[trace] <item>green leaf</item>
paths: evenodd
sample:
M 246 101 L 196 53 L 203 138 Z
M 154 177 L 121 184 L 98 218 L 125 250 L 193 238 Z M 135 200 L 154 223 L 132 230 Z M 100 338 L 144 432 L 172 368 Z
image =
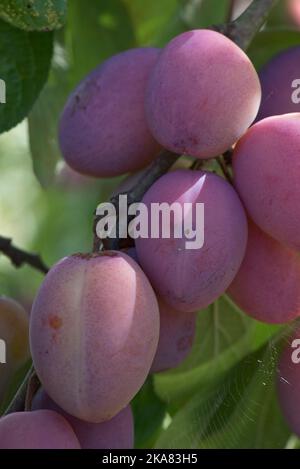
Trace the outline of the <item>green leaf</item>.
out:
M 223 381 L 212 389 L 210 395 L 198 393 L 177 413 L 170 425 L 160 436 L 155 446 L 159 448 L 216 448 L 229 449 L 248 448 L 252 449 L 277 448 L 285 448 L 291 433 L 284 422 L 278 406 L 274 383 L 278 357 L 278 349 L 276 345 L 270 344 L 243 359 L 234 369 L 229 372 Z
M 161 429 L 162 424 L 166 414 L 166 404 L 157 397 L 154 391 L 152 378 L 150 375 L 146 382 L 131 403 L 134 416 L 135 428 L 135 448 L 151 448 L 157 436 Z
M 247 52 L 248 55 L 257 69 L 259 69 L 273 57 L 277 54 L 291 47 L 299 46 L 300 41 L 300 31 L 289 29 L 274 29 L 262 31 L 258 34 L 253 41 Z
M 163 46 L 175 36 L 187 30 L 208 27 L 214 24 L 222 23 L 225 20 L 229 6 L 229 0 L 204 0 L 200 2 L 193 0 L 165 0 L 162 8 L 161 0 L 154 0 L 146 2 L 143 0 L 125 0 L 133 20 L 139 44 L 148 45 Z
M 19 30 L 0 20 L 0 78 L 6 82 L 6 104 L 0 104 L 0 133 L 8 130 L 18 124 L 22 119 L 26 117 L 33 105 L 47 79 L 52 55 L 53 36 L 51 32 L 47 33 L 27 32 Z
M 197 332 L 192 352 L 180 367 L 173 371 L 157 374 L 154 381 L 157 394 L 163 399 L 174 404 L 184 401 L 200 390 L 204 392 L 218 378 L 222 378 L 227 371 L 244 356 L 256 349 L 278 330 L 278 326 L 271 326 L 263 325 L 251 319 L 238 309 L 228 297 L 224 296 L 206 309 L 199 313 L 197 325 Z
M 278 1 L 272 9 L 270 14 L 268 18 L 267 25 L 268 28 L 272 27 L 290 27 L 292 23 L 291 18 L 289 17 L 287 5 L 288 1 L 284 0 L 286 1 Z
M 143 0 L 124 0 L 130 13 L 135 29 L 138 42 L 141 45 L 149 45 L 162 46 L 175 35 L 180 33 L 187 29 L 182 17 L 182 4 L 177 0 L 164 0 L 163 9 L 161 0 L 154 0 L 146 2 Z
M 60 158 L 61 154 L 58 142 L 58 124 L 59 116 L 66 101 L 69 92 L 68 71 L 68 65 L 65 60 L 64 55 L 64 49 L 57 43 L 56 45 L 52 69 L 47 83 L 40 95 L 28 117 L 28 122 L 29 140 L 34 172 L 42 187 L 47 187 L 53 183 L 55 176 L 55 170 L 57 162 Z
M 121 0 L 90 0 L 86 3 L 81 0 L 72 0 L 69 5 L 68 24 L 68 28 L 67 32 L 72 74 L 72 83 L 75 84 L 100 63 L 114 54 L 135 46 L 136 44 L 132 22 L 126 6 Z
M 0 11 L 0 17 L 14 26 L 26 30 L 32 31 L 34 30 L 43 31 L 56 29 L 60 27 L 65 23 L 67 6 L 66 0 L 1 0 Z
M 221 23 L 226 22 L 229 11 L 230 5 L 230 0 L 202 0 L 201 2 L 189 1 L 184 0 L 185 8 L 184 15 L 186 21 L 190 28 L 204 28 Z

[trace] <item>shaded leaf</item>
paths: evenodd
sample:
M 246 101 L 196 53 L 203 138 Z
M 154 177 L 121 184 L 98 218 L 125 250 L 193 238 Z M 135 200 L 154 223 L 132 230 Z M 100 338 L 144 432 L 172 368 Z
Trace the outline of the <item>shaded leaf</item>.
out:
M 152 447 L 157 435 L 161 428 L 166 412 L 166 404 L 157 397 L 154 391 L 152 378 L 150 375 L 146 382 L 131 403 L 134 415 L 135 429 L 135 448 L 147 448 Z
M 75 84 L 100 63 L 114 54 L 127 49 L 136 45 L 133 26 L 126 5 L 120 0 L 90 0 L 86 3 L 81 0 L 72 0 L 69 5 L 67 38 L 68 37 L 69 52 L 71 63 L 72 83 Z
M 27 32 L 19 30 L 0 20 L 0 77 L 6 84 L 6 104 L 0 104 L 0 132 L 6 131 L 18 124 L 28 114 L 47 79 L 52 55 L 53 36 L 52 33 L 45 33 Z
M 56 164 L 61 155 L 58 142 L 58 126 L 59 116 L 66 101 L 69 92 L 68 71 L 68 66 L 64 58 L 64 49 L 57 43 L 53 66 L 48 81 L 35 104 L 28 118 L 29 141 L 31 153 L 33 161 L 33 169 L 40 183 L 43 187 L 47 187 L 54 181 Z

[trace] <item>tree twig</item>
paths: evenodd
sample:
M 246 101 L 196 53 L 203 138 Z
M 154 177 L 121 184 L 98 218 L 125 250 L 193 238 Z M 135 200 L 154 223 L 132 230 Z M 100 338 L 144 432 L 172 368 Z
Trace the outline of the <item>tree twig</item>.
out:
M 213 27 L 216 31 L 220 32 L 228 37 L 244 50 L 247 49 L 258 31 L 262 28 L 266 21 L 272 8 L 274 7 L 278 0 L 253 0 L 249 7 L 235 20 L 219 26 Z
M 119 195 L 127 195 L 127 204 L 129 205 L 140 201 L 145 193 L 161 175 L 167 172 L 175 163 L 180 156 L 180 155 L 174 153 L 167 150 L 164 150 L 152 164 L 144 171 L 142 173 L 139 179 L 135 182 L 133 187 L 129 190 L 118 194 L 111 197 L 110 202 L 114 205 L 118 219 Z M 98 222 L 102 218 L 95 214 L 94 221 L 94 246 L 93 248 L 94 252 L 98 252 L 104 243 L 105 249 L 119 249 L 120 240 L 111 238 L 103 240 L 99 239 L 96 231 Z
M 39 271 L 45 274 L 47 273 L 49 269 L 40 257 L 36 254 L 29 253 L 19 248 L 14 246 L 11 239 L 0 236 L 0 253 L 1 253 L 10 259 L 13 265 L 18 268 L 25 264 L 29 265 Z

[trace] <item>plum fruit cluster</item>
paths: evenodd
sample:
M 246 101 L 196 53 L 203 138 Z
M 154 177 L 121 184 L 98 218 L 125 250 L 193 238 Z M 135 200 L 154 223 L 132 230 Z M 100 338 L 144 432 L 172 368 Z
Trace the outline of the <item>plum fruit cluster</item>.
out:
M 8 415 L 0 420 L 0 447 L 133 448 L 133 420 L 130 404 L 150 374 L 170 370 L 183 362 L 192 348 L 198 312 L 226 293 L 248 316 L 269 324 L 284 324 L 300 316 L 300 116 L 290 101 L 292 89 L 283 78 L 292 76 L 300 55 L 298 47 L 281 55 L 265 66 L 259 77 L 247 55 L 234 43 L 220 33 L 208 30 L 194 30 L 179 35 L 162 49 L 138 48 L 115 55 L 90 73 L 71 94 L 62 113 L 59 125 L 59 143 L 67 167 L 86 176 L 108 177 L 141 170 L 155 160 L 163 149 L 193 160 L 193 165 L 179 167 L 162 175 L 145 193 L 142 202 L 148 209 L 148 227 L 153 229 L 152 206 L 176 204 L 181 215 L 169 219 L 170 236 L 149 236 L 136 239 L 134 248 L 72 255 L 61 260 L 48 273 L 35 299 L 30 317 L 30 347 L 34 366 L 42 385 L 32 404 L 32 411 Z M 280 401 L 293 429 L 300 431 L 300 416 L 291 411 L 292 401 L 296 400 L 300 381 L 295 367 L 290 368 L 289 355 L 283 355 L 282 366 L 289 382 L 297 384 L 291 388 L 279 384 Z M 191 231 L 199 234 L 197 207 L 201 204 L 204 208 L 203 242 L 192 246 Z M 226 152 L 231 161 L 221 157 L 228 171 L 217 175 L 212 162 Z M 121 187 L 126 190 L 140 178 L 133 174 Z M 26 428 L 26 439 L 19 441 L 19 428 Z M 182 237 L 174 236 L 177 227 L 182 227 Z M 192 223 L 188 230 L 185 224 L 187 218 Z

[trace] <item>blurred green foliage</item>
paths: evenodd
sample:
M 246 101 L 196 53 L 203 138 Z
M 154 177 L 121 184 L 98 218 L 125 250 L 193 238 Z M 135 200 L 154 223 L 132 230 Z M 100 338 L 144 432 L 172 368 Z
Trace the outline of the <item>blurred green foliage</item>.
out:
M 62 257 L 77 251 L 89 251 L 92 246 L 93 213 L 97 204 L 107 199 L 120 179 L 68 183 L 58 177 L 60 156 L 57 140 L 58 117 L 69 92 L 91 69 L 113 54 L 131 47 L 152 45 L 161 47 L 176 34 L 192 28 L 205 27 L 227 21 L 231 0 L 88 0 L 69 0 L 65 27 L 55 32 L 25 32 L 0 20 L 0 68 L 0 78 L 4 78 L 8 83 L 7 105 L 0 107 L 0 130 L 4 130 L 29 117 L 8 133 L 0 136 L 0 234 L 13 238 L 15 244 L 28 250 L 39 252 L 49 266 Z M 262 325 L 248 318 L 225 297 L 199 314 L 196 340 L 191 354 L 178 369 L 150 377 L 133 402 L 137 446 L 198 448 L 227 447 L 297 447 L 299 440 L 290 440 L 290 434 L 282 420 L 275 398 L 273 380 L 276 369 L 276 347 L 268 345 L 270 338 L 278 331 L 277 327 Z M 277 52 L 300 42 L 300 32 L 292 28 L 283 10 L 282 0 L 272 14 L 268 25 L 256 38 L 250 48 L 249 55 L 258 68 Z M 0 292 L 18 299 L 29 310 L 36 291 L 42 279 L 42 275 L 26 266 L 18 270 L 14 269 L 6 258 L 0 255 Z M 64 2 L 52 2 L 61 7 Z M 51 59 L 51 71 L 46 79 Z

